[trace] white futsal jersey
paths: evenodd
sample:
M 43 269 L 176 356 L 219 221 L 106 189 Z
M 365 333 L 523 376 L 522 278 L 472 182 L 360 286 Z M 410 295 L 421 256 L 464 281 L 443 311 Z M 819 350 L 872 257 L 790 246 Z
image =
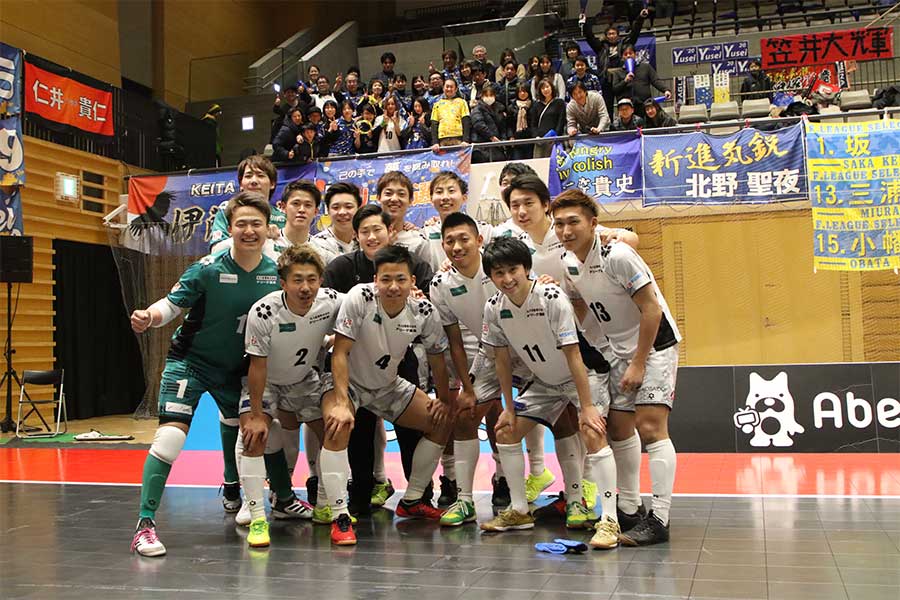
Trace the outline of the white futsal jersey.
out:
M 478 271 L 473 279 L 467 278 L 455 268 L 436 274 L 432 280 L 429 297 L 439 313 L 443 325 L 448 326 L 458 323 L 477 338 L 481 335 L 484 316 L 484 309 L 486 301 L 498 291 L 495 286 L 479 265 Z
M 434 273 L 438 273 L 448 257 L 443 248 L 442 239 L 442 222 L 426 226 L 421 230 L 426 240 L 428 261 Z M 486 246 L 493 238 L 493 229 L 491 225 L 480 221 L 476 221 L 479 234 L 483 239 L 483 245 Z
M 552 225 L 546 233 L 543 240 L 540 244 L 536 243 L 527 232 L 522 232 L 517 237 L 530 249 L 532 256 L 532 271 L 537 276 L 548 275 L 558 282 L 563 282 L 564 270 L 561 258 L 562 254 L 565 250 L 562 243 L 558 239 Z
M 310 236 L 307 240 L 307 245 L 314 249 L 326 266 L 330 262 L 340 253 L 334 253 L 331 249 L 323 240 L 319 239 L 314 236 Z M 294 244 L 286 237 L 285 237 L 283 230 L 281 235 L 275 242 L 276 249 L 278 247 L 280 252 Z
M 601 245 L 599 236 L 595 236 L 595 241 L 583 265 L 571 251 L 564 254 L 566 290 L 574 297 L 580 297 L 586 302 L 592 314 L 597 318 L 614 354 L 621 359 L 630 359 L 637 349 L 641 313 L 631 297 L 639 290 L 648 285 L 652 286 L 663 313 L 653 348 L 658 351 L 674 346 L 682 339 L 674 319 L 649 267 L 635 250 L 623 242 Z
M 375 390 L 392 384 L 398 375 L 398 365 L 404 357 L 408 346 L 419 337 L 428 355 L 444 353 L 448 346 L 446 337 L 438 315 L 432 303 L 427 300 L 407 299 L 405 308 L 395 317 L 389 317 L 382 307 L 375 285 L 371 283 L 355 285 L 346 296 L 340 310 L 334 331 L 355 341 L 349 359 L 350 382 L 355 386 Z
M 482 342 L 497 347 L 509 347 L 538 379 L 550 385 L 558 385 L 571 381 L 571 374 L 564 354 L 558 350 L 565 345 L 578 345 L 574 311 L 567 297 L 559 287 L 554 285 L 542 285 L 532 281 L 530 291 L 522 307 L 517 307 L 503 292 L 497 292 L 485 303 Z
M 418 259 L 424 261 L 428 262 L 428 246 L 421 230 L 417 229 L 408 231 L 404 230 L 398 231 L 394 244 L 405 248 Z
M 312 236 L 316 242 L 336 256 L 341 254 L 345 254 L 355 250 L 355 244 L 353 239 L 349 242 L 344 242 L 335 235 L 332 228 L 329 227 Z
M 312 369 L 321 369 L 320 358 L 324 337 L 332 333 L 344 295 L 328 288 L 320 288 L 312 306 L 305 316 L 295 315 L 287 305 L 283 291 L 275 291 L 265 296 L 254 304 L 248 313 L 245 334 L 245 350 L 248 355 L 267 358 L 267 383 L 282 385 L 292 384 L 303 380 Z

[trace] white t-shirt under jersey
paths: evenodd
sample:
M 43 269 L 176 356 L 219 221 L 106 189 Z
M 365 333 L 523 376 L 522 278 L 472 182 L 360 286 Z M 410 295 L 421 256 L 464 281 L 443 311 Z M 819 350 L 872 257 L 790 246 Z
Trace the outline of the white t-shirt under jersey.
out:
M 523 305 L 518 308 L 503 292 L 497 292 L 485 303 L 482 342 L 497 347 L 509 347 L 538 379 L 547 384 L 558 385 L 571 381 L 571 373 L 564 355 L 560 350 L 564 346 L 578 344 L 574 312 L 568 298 L 558 286 L 532 283 L 532 287 Z
M 651 285 L 661 307 L 663 314 L 653 348 L 658 351 L 676 345 L 682 338 L 674 319 L 649 267 L 635 250 L 623 242 L 601 245 L 599 236 L 595 236 L 595 241 L 583 265 L 571 251 L 562 255 L 565 266 L 565 289 L 574 297 L 582 298 L 598 321 L 615 355 L 623 359 L 630 359 L 636 352 L 639 334 L 641 313 L 631 297 L 646 285 Z
M 254 304 L 248 313 L 245 334 L 245 350 L 248 355 L 267 358 L 267 383 L 279 385 L 289 385 L 303 380 L 311 369 L 319 367 L 319 358 L 325 336 L 332 333 L 337 315 L 344 295 L 328 288 L 320 288 L 312 306 L 305 316 L 300 316 L 292 312 L 288 306 L 283 291 L 275 291 L 265 296 Z
M 334 331 L 355 341 L 349 359 L 350 382 L 355 386 L 375 390 L 391 384 L 397 377 L 399 364 L 405 355 L 407 348 L 416 338 L 420 338 L 427 354 L 441 354 L 449 347 L 439 316 L 432 303 L 427 300 L 407 299 L 405 308 L 395 317 L 389 317 L 382 307 L 375 285 L 370 283 L 355 285 L 346 296 L 340 309 Z

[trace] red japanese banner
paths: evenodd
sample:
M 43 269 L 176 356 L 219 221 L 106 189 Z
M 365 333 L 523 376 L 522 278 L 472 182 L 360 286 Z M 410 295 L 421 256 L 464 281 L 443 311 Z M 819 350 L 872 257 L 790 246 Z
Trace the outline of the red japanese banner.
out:
M 874 28 L 824 32 L 761 39 L 762 64 L 764 69 L 774 69 L 797 66 L 830 64 L 850 60 L 869 60 L 893 57 L 893 27 Z
M 114 136 L 114 129 L 111 92 L 98 89 L 64 76 L 40 68 L 26 61 L 25 66 L 25 111 L 51 121 L 77 128 L 90 133 L 107 136 Z

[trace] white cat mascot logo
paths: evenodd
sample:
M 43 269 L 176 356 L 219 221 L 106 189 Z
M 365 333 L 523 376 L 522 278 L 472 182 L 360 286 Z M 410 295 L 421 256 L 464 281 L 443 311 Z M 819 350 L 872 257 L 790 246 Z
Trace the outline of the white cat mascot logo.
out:
M 804 433 L 804 427 L 796 422 L 794 400 L 788 388 L 788 375 L 783 371 L 771 380 L 766 380 L 754 372 L 749 375 L 750 388 L 746 401 L 746 406 L 735 413 L 733 418 L 735 426 L 746 434 L 754 433 L 749 443 L 755 447 L 789 447 L 793 445 L 792 435 Z

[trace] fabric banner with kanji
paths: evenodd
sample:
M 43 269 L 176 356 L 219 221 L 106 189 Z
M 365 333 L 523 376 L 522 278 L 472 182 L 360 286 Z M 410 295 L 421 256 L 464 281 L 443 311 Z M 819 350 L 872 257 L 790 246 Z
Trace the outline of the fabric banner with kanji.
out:
M 802 125 L 798 124 L 771 132 L 764 132 L 749 127 L 729 136 L 716 136 L 698 132 L 685 134 L 647 135 L 643 137 L 643 174 L 644 206 L 671 204 L 699 204 L 766 203 L 805 199 L 807 194 Z
M 30 118 L 40 118 L 51 127 L 65 129 L 72 128 L 100 136 L 114 136 L 113 101 L 112 88 L 108 85 L 28 54 L 25 63 L 25 108 Z
M 572 149 L 567 151 L 564 145 L 559 143 L 555 144 L 550 160 L 551 169 L 548 184 L 551 195 L 555 196 L 569 188 L 577 188 L 591 196 L 599 203 L 609 203 L 637 199 L 642 196 L 641 181 L 641 163 L 640 158 L 641 138 L 634 132 L 599 138 L 578 139 Z
M 0 42 L 0 116 L 6 115 L 11 116 L 20 114 L 22 99 L 22 54 L 19 49 Z
M 806 131 L 810 199 L 812 207 L 814 258 L 814 268 L 825 270 L 859 271 L 900 269 L 900 122 L 894 119 L 852 123 L 808 123 Z
M 872 27 L 850 30 L 832 31 L 767 38 L 761 40 L 762 67 L 767 70 L 808 65 L 823 65 L 850 60 L 873 60 L 893 57 L 893 27 Z

